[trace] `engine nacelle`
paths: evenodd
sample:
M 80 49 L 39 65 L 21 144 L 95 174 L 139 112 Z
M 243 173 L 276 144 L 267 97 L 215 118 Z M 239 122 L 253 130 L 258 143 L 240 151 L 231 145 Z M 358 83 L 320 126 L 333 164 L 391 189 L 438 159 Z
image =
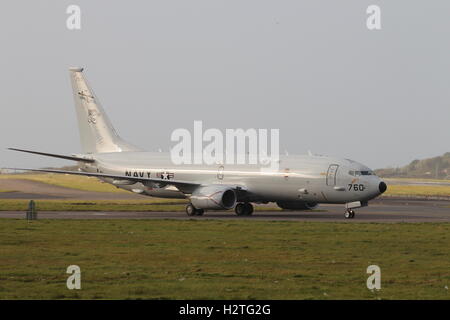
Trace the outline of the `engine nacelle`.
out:
M 314 209 L 319 205 L 316 203 L 311 202 L 295 201 L 278 201 L 280 202 L 276 202 L 279 207 L 283 209 L 292 210 L 310 210 Z
M 217 185 L 209 185 L 211 186 L 200 187 L 195 190 L 192 194 L 190 198 L 192 204 L 195 208 L 202 209 L 230 209 L 234 207 L 236 203 L 237 199 L 236 195 L 233 189 L 225 186 Z

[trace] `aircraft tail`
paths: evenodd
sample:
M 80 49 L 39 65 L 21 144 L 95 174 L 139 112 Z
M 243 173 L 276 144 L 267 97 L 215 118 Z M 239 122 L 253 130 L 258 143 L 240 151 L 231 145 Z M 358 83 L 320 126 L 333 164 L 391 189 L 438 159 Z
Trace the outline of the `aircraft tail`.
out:
M 83 75 L 83 68 L 74 67 L 69 69 L 73 92 L 78 123 L 82 150 L 85 153 L 99 153 L 112 152 L 135 151 L 139 151 L 140 149 L 124 141 L 117 133 L 92 89 L 90 87 Z

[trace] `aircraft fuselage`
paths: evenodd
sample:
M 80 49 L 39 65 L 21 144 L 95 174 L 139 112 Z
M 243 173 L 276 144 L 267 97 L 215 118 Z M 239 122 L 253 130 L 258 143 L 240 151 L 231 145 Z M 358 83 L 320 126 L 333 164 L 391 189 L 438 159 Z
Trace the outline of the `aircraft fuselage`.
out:
M 354 161 L 323 156 L 280 156 L 279 171 L 263 171 L 259 165 L 177 165 L 171 164 L 170 155 L 166 153 L 136 152 L 122 152 L 120 153 L 109 153 L 93 154 L 94 163 L 86 163 L 81 166 L 84 172 L 98 172 L 125 176 L 123 181 L 106 178 L 102 180 L 121 188 L 145 195 L 176 198 L 186 198 L 185 194 L 170 186 L 163 188 L 158 188 L 152 185 L 127 181 L 125 177 L 135 177 L 190 181 L 205 185 L 242 185 L 247 191 L 244 199 L 238 199 L 238 201 L 260 202 L 294 201 L 301 201 L 315 203 L 335 203 L 339 204 L 357 201 L 365 202 L 378 196 L 384 191 L 381 179 L 365 166 Z

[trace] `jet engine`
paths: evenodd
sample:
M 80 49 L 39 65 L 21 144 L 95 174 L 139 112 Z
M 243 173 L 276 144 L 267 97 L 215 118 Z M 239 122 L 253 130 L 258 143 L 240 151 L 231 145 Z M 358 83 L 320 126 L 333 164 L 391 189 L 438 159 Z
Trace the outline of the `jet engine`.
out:
M 230 209 L 234 207 L 237 200 L 236 195 L 233 189 L 229 187 L 220 185 L 211 185 L 197 188 L 192 194 L 190 198 L 191 203 L 195 208 L 202 209 Z
M 283 209 L 292 210 L 310 210 L 315 209 L 318 205 L 318 204 L 313 202 L 295 201 L 278 201 L 280 202 L 276 202 L 279 207 Z

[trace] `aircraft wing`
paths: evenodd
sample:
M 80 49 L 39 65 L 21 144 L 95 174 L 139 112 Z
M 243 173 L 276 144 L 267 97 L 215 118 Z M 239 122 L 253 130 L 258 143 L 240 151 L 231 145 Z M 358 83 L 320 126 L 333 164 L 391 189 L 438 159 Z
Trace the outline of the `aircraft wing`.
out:
M 28 150 L 13 148 L 8 148 L 8 150 L 23 152 L 40 155 L 51 157 L 59 158 L 67 160 L 79 161 L 83 162 L 92 163 L 96 161 L 94 159 L 76 156 L 71 156 L 56 154 L 40 152 L 36 151 Z
M 153 187 L 164 187 L 170 185 L 177 187 L 181 192 L 186 193 L 190 193 L 196 188 L 202 184 L 199 183 L 191 182 L 175 180 L 170 180 L 153 178 L 137 177 L 133 177 L 120 175 L 100 173 L 96 173 L 77 171 L 56 170 L 52 169 L 40 169 L 18 168 L 3 168 L 10 170 L 17 170 L 54 173 L 75 175 L 95 177 L 100 178 L 110 178 L 115 179 L 121 181 L 135 181 L 136 183 L 140 182 L 147 185 L 151 185 Z
M 99 173 L 76 171 L 57 170 L 51 169 L 41 169 L 19 168 L 5 168 L 3 169 L 13 170 L 28 171 L 41 172 L 76 175 L 93 177 L 102 178 L 109 178 L 114 179 L 118 181 L 133 181 L 136 183 L 142 183 L 147 186 L 155 188 L 162 188 L 168 186 L 173 186 L 183 193 L 187 194 L 191 194 L 196 188 L 202 185 L 201 183 L 185 181 L 160 179 L 154 178 L 136 177 L 119 175 L 111 174 Z M 227 185 L 235 190 L 240 196 L 244 196 L 248 191 L 245 185 Z

